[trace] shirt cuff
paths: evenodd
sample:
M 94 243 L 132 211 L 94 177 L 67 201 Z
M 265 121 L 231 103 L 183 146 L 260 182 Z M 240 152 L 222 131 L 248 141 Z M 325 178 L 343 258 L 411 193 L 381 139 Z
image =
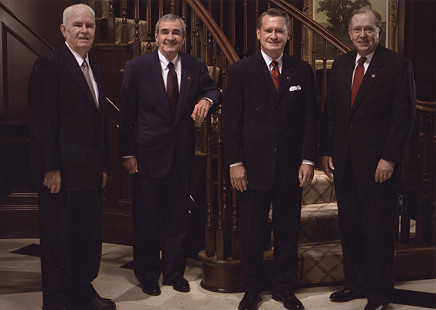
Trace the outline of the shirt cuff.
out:
M 213 105 L 213 101 L 209 98 L 205 97 L 200 98 L 202 99 L 206 99 L 205 100 L 209 101 L 210 105 L 209 108 Z
M 230 168 L 238 166 L 243 166 L 243 162 L 242 161 L 240 162 L 235 163 L 231 164 L 230 163 Z
M 315 163 L 311 161 L 303 159 L 302 162 L 302 164 L 311 165 L 311 166 L 315 166 Z

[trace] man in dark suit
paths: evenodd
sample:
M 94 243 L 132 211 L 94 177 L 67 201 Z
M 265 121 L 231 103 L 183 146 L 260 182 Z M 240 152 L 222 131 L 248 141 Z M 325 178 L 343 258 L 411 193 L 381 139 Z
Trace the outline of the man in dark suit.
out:
M 303 309 L 304 307 L 293 293 L 296 277 L 298 247 L 297 242 L 301 210 L 301 189 L 312 180 L 317 147 L 317 123 L 314 80 L 310 65 L 294 57 L 283 53 L 287 41 L 289 37 L 290 19 L 286 13 L 278 9 L 270 9 L 259 17 L 257 25 L 257 37 L 260 42 L 261 52 L 231 65 L 223 106 L 223 138 L 226 161 L 230 166 L 230 180 L 234 188 L 241 192 L 240 221 L 241 260 L 245 276 L 245 294 L 239 305 L 239 310 L 256 309 L 263 286 L 262 261 L 266 235 L 266 228 L 271 202 L 273 209 L 272 225 L 274 236 L 274 249 L 275 257 L 272 278 L 273 299 L 282 301 L 287 309 Z
M 382 33 L 380 14 L 368 8 L 363 8 L 353 13 L 349 23 L 349 36 L 356 49 L 339 57 L 334 63 L 329 78 L 327 98 L 324 110 L 320 150 L 321 157 L 320 164 L 324 172 L 330 177 L 334 175 L 342 242 L 345 283 L 345 288 L 332 294 L 329 298 L 335 302 L 343 302 L 358 298 L 367 297 L 368 301 L 365 310 L 385 309 L 393 294 L 394 229 L 402 157 L 413 124 L 415 111 L 415 87 L 411 64 L 407 59 L 381 46 L 379 40 Z
M 206 65 L 198 58 L 179 52 L 186 36 L 186 27 L 184 21 L 176 15 L 170 14 L 164 16 L 157 22 L 155 36 L 158 47 L 156 51 L 136 58 L 128 62 L 125 70 L 121 96 L 122 100 L 120 130 L 120 151 L 124 161 L 123 165 L 133 177 L 134 272 L 146 294 L 158 296 L 161 292 L 157 281 L 163 271 L 163 285 L 172 285 L 175 290 L 185 292 L 190 290 L 189 284 L 183 277 L 186 261 L 185 249 L 187 240 L 190 179 L 193 166 L 195 141 L 194 122 L 203 122 L 211 105 L 220 102 L 221 94 L 209 76 Z M 159 255 L 162 248 L 162 261 Z
M 104 85 L 101 68 L 87 55 L 94 41 L 95 27 L 95 14 L 88 5 L 79 4 L 66 8 L 63 15 L 63 24 L 59 27 L 66 41 L 63 46 L 42 56 L 35 62 L 29 83 L 29 110 L 32 139 L 33 163 L 39 195 L 41 255 L 43 290 L 43 310 L 64 309 L 116 309 L 115 304 L 110 300 L 101 298 L 94 289 L 91 283 L 97 276 L 101 257 L 102 221 L 101 190 L 106 185 L 108 162 L 108 153 Z

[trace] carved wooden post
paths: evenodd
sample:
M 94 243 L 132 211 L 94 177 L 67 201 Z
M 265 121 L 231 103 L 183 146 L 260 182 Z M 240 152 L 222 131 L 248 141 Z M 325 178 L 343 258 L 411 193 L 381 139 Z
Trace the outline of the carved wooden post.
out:
M 207 120 L 207 146 L 206 169 L 206 185 L 207 213 L 206 217 L 205 238 L 205 253 L 207 257 L 211 257 L 215 255 L 215 230 L 214 226 L 213 205 L 213 187 L 213 173 L 212 175 L 213 167 L 213 146 L 212 148 L 213 134 L 212 123 L 213 113 Z
M 244 58 L 247 57 L 248 49 L 248 1 L 246 0 L 244 0 L 243 7 L 243 56 Z
M 217 214 L 216 237 L 216 255 L 217 259 L 224 259 L 224 252 L 225 246 L 224 241 L 225 218 L 223 200 L 223 176 L 222 171 L 223 167 L 222 156 L 222 148 L 221 125 L 221 111 L 217 115 Z
M 114 6 L 114 0 L 109 0 L 109 9 L 107 27 L 107 39 L 109 43 L 115 43 L 115 25 Z
M 121 35 L 121 43 L 128 43 L 128 38 L 127 19 L 127 0 L 122 0 L 121 3 L 121 16 L 122 20 Z
M 133 50 L 133 57 L 136 57 L 140 55 L 141 53 L 141 46 L 139 30 L 139 0 L 135 0 L 134 13 L 135 31 L 134 35 Z

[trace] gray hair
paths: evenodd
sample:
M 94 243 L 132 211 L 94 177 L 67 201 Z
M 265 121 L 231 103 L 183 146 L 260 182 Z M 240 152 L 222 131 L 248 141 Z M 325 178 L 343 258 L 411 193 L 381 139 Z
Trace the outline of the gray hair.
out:
M 273 17 L 283 17 L 285 20 L 285 24 L 288 32 L 290 31 L 291 21 L 289 15 L 284 11 L 280 9 L 276 8 L 271 8 L 266 11 L 265 11 L 258 17 L 256 27 L 260 30 L 263 24 L 263 19 L 265 15 L 267 15 Z
M 63 24 L 66 26 L 68 24 L 70 16 L 72 11 L 78 9 L 84 9 L 89 11 L 92 15 L 95 21 L 95 13 L 93 9 L 89 6 L 85 4 L 76 4 L 68 7 L 63 11 Z
M 368 13 L 372 13 L 375 16 L 376 20 L 376 27 L 380 29 L 382 29 L 382 23 L 381 25 L 382 19 L 382 18 L 380 14 L 376 11 L 369 7 L 362 7 L 362 8 L 354 10 L 351 15 L 348 22 L 350 28 L 351 26 L 351 21 L 354 16 L 360 14 Z
M 160 22 L 165 21 L 170 21 L 179 20 L 182 26 L 182 34 L 185 35 L 186 33 L 186 25 L 182 18 L 174 14 L 166 14 L 159 19 L 156 24 L 156 33 L 159 33 L 159 28 Z

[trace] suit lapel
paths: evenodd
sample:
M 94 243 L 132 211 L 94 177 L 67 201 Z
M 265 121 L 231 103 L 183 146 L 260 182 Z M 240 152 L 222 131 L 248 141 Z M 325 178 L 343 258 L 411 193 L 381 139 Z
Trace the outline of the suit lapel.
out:
M 74 56 L 71 52 L 66 45 L 61 49 L 62 61 L 67 70 L 70 74 L 79 87 L 84 93 L 88 100 L 88 103 L 92 105 L 97 112 L 97 107 L 88 85 L 82 71 L 77 62 Z
M 292 85 L 296 86 L 298 85 L 294 85 L 297 77 L 295 73 L 294 66 L 292 66 L 292 61 L 290 57 L 286 54 L 283 55 L 283 60 L 282 71 L 280 75 L 279 88 L 277 96 L 277 100 L 278 100 L 283 96 L 286 91 L 289 91 L 289 87 Z
M 255 62 L 255 70 L 258 72 L 257 77 L 261 82 L 260 84 L 262 85 L 266 88 L 275 96 L 277 95 L 277 92 L 275 88 L 274 83 L 272 80 L 270 72 L 266 63 L 261 53 L 260 52 L 257 54 L 257 58 Z
M 191 67 L 184 54 L 179 53 L 179 57 L 181 57 L 181 63 L 182 69 L 180 87 L 179 91 L 179 95 L 177 111 L 175 122 L 176 123 L 180 120 L 184 112 L 185 107 L 187 98 L 189 93 L 192 82 L 192 76 Z
M 370 91 L 371 87 L 375 81 L 377 76 L 376 73 L 383 64 L 382 46 L 379 46 L 376 51 L 365 74 L 351 110 L 352 114 L 362 102 L 366 94 Z
M 152 53 L 152 58 L 150 64 L 144 64 L 144 68 L 148 68 L 148 78 L 143 80 L 148 81 L 149 85 L 147 87 L 153 93 L 157 92 L 155 103 L 161 108 L 169 123 L 174 124 L 174 118 L 169 104 L 166 90 L 162 75 L 162 69 L 159 58 L 158 53 L 157 49 Z

